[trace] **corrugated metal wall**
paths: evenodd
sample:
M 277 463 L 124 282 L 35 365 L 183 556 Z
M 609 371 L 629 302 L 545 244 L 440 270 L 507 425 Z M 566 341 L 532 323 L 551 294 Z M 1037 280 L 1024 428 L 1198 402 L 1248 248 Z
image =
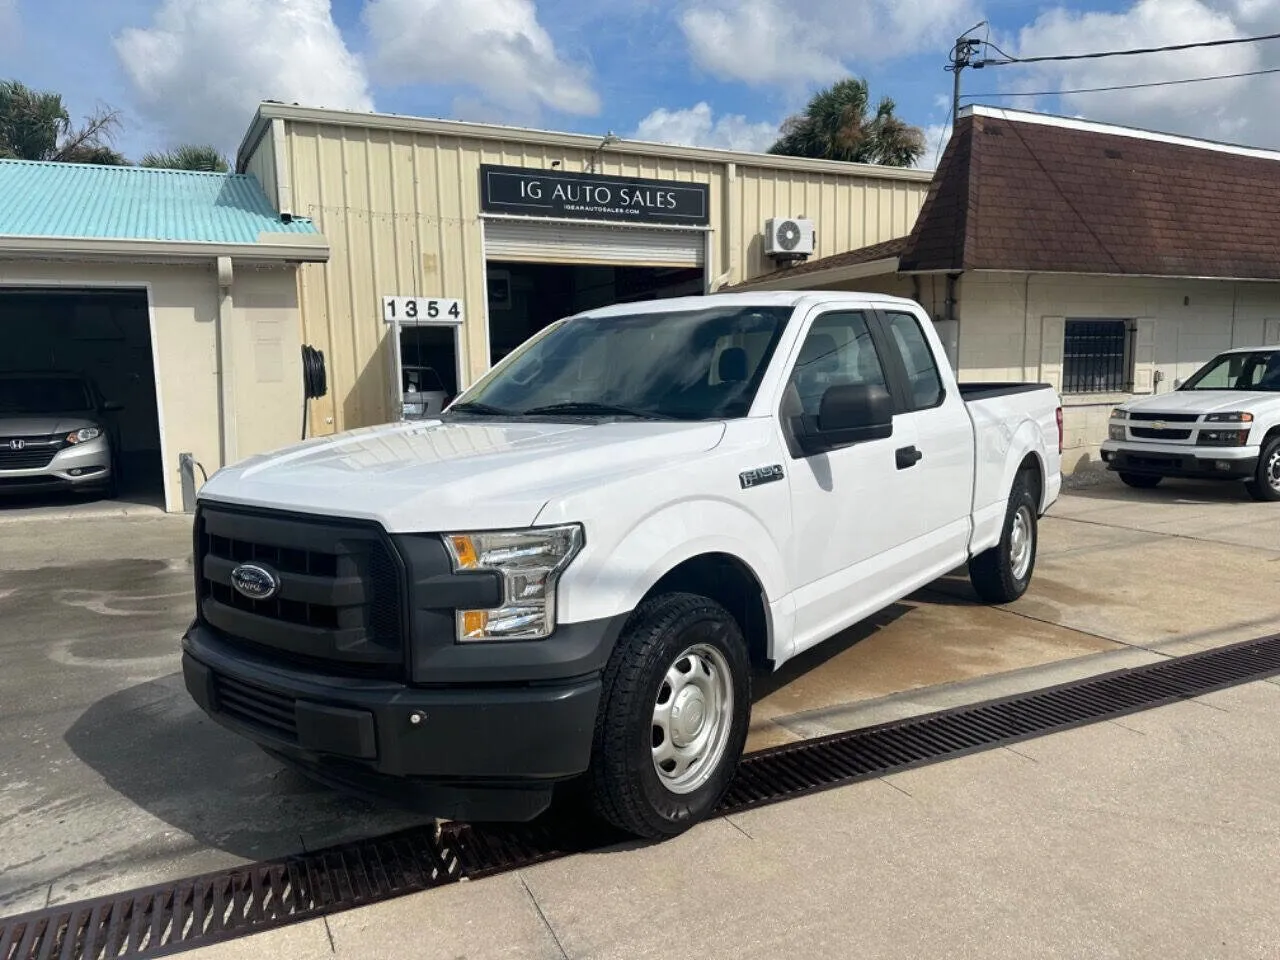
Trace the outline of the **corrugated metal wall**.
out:
M 286 173 L 294 214 L 313 217 L 332 248 L 328 265 L 304 265 L 299 272 L 304 341 L 325 351 L 330 371 L 330 394 L 312 407 L 317 433 L 384 421 L 391 411 L 390 350 L 381 318 L 381 297 L 389 294 L 462 298 L 468 315 L 462 338 L 464 383 L 487 369 L 488 346 L 478 171 L 481 163 L 547 168 L 556 160 L 565 171 L 588 170 L 592 152 L 580 148 L 285 120 Z M 771 216 L 811 216 L 817 223 L 820 257 L 908 233 L 927 191 L 928 182 L 737 167 L 732 176 L 726 163 L 621 154 L 611 150 L 596 159 L 598 173 L 711 184 L 711 224 L 716 233 L 710 275 L 735 282 L 772 269 L 760 251 L 764 220 Z M 269 132 L 250 161 L 250 169 L 271 155 Z
M 265 193 L 273 208 L 279 212 L 278 185 L 276 170 L 276 156 L 269 126 L 266 133 L 257 144 L 248 161 L 245 172 L 255 176 Z

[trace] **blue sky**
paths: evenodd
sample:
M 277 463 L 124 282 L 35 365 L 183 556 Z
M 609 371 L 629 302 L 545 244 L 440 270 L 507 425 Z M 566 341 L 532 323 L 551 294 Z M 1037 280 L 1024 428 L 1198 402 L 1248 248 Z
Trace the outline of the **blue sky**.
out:
M 989 0 L 366 0 L 0 0 L 0 75 L 62 92 L 78 118 L 103 102 L 122 110 L 124 125 L 116 144 L 131 157 L 178 142 L 207 139 L 232 152 L 259 99 L 499 122 L 746 149 L 767 147 L 783 118 L 800 108 L 811 91 L 844 75 L 865 76 L 875 97 L 892 96 L 902 117 L 930 132 L 929 165 L 945 129 L 952 79 L 943 69 L 952 38 L 982 20 L 989 23 L 978 32 L 1010 53 L 1028 55 L 1175 43 L 1280 30 L 1280 0 L 1130 0 L 1069 4 Z M 1117 93 L 986 101 L 1265 146 L 1280 146 L 1280 122 L 1272 108 L 1280 80 L 1267 76 Z M 1280 42 L 1149 57 L 1051 66 L 990 68 L 964 77 L 969 92 L 1048 91 L 1255 70 L 1280 65 Z

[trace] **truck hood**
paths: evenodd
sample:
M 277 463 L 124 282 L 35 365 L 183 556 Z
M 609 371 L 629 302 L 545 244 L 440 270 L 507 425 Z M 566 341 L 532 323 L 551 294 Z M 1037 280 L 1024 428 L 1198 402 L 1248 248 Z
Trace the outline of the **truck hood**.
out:
M 1204 414 L 1253 409 L 1263 404 L 1280 406 L 1280 393 L 1265 391 L 1213 391 L 1209 390 L 1193 391 L 1189 390 L 1157 395 L 1127 402 L 1123 405 L 1125 409 L 1149 412 L 1188 413 Z
M 64 433 L 95 425 L 95 420 L 80 414 L 70 415 L 55 414 L 35 416 L 31 415 L 8 415 L 0 414 L 0 436 L 13 437 L 24 437 L 47 436 Z
M 724 423 L 633 422 L 581 423 L 444 422 L 433 420 L 362 428 L 314 440 L 239 462 L 216 473 L 200 490 L 199 499 L 380 522 L 390 533 L 528 527 L 551 498 L 585 484 L 602 482 L 630 472 L 655 470 L 679 458 L 700 454 L 714 447 L 723 435 Z

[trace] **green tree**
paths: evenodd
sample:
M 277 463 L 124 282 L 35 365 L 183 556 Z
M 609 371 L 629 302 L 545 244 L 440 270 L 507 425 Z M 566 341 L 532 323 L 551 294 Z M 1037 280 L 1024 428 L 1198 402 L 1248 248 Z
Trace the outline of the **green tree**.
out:
M 213 172 L 229 172 L 230 165 L 224 156 L 212 145 L 185 144 L 169 150 L 147 153 L 141 160 L 141 166 L 182 170 Z
M 110 146 L 112 136 L 119 125 L 118 111 L 102 108 L 87 118 L 81 126 L 74 127 L 60 94 L 35 90 L 16 80 L 2 80 L 0 84 L 0 158 L 121 165 L 128 161 Z
M 802 113 L 790 117 L 783 123 L 779 138 L 768 151 L 773 154 L 904 167 L 913 165 L 923 154 L 926 148 L 924 132 L 895 116 L 895 102 L 887 97 L 881 99 L 873 116 L 869 117 L 870 99 L 867 83 L 860 78 L 847 78 L 815 93 Z

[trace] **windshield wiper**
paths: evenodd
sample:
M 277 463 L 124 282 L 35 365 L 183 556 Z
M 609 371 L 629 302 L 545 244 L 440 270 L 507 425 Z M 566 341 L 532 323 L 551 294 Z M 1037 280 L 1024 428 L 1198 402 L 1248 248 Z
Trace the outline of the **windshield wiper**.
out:
M 671 420 L 671 417 L 659 414 L 637 411 L 626 407 L 604 403 L 584 401 L 572 401 L 534 407 L 521 412 L 526 415 L 557 414 L 555 413 L 593 415 L 613 415 L 656 420 Z
M 488 416 L 519 416 L 516 412 L 473 401 L 450 407 L 448 413 L 460 412 Z

